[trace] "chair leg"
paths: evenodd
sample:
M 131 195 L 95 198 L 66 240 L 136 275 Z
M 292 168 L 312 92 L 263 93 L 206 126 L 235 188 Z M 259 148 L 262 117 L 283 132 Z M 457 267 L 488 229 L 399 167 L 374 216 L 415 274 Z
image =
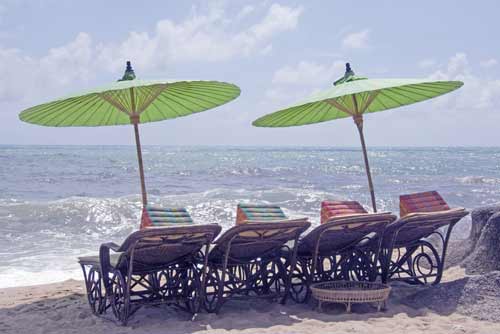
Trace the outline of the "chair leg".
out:
M 290 294 L 293 269 L 295 267 L 296 263 L 291 264 L 290 268 L 290 272 L 288 274 L 286 268 L 280 260 L 278 260 L 278 266 L 280 274 L 279 274 L 283 279 L 285 283 L 284 292 L 283 297 L 282 297 L 280 302 L 282 305 L 286 304 L 289 294 Z
M 227 267 L 225 266 L 224 265 L 223 270 L 221 276 L 221 278 L 219 282 L 219 286 L 217 294 L 217 299 L 215 309 L 215 313 L 218 314 L 223 304 L 224 300 L 223 301 L 224 295 L 225 279 Z
M 437 275 L 436 280 L 432 285 L 440 283 L 444 269 L 444 264 L 446 256 L 447 250 L 448 245 L 452 230 L 456 223 L 453 223 L 448 226 L 445 237 L 443 239 L 442 235 L 438 232 L 440 236 L 443 243 L 442 248 L 441 257 Z
M 285 288 L 284 295 L 280 303 L 283 305 L 287 302 L 288 297 L 292 292 L 292 280 L 293 274 L 297 265 L 297 259 L 298 243 L 299 235 L 297 235 L 294 241 L 294 245 L 291 256 L 289 258 L 290 271 L 287 273 L 286 267 L 286 257 L 285 260 L 285 264 L 284 266 L 279 256 L 277 260 L 281 269 L 282 267 L 282 273 L 284 280 L 285 284 Z M 307 299 L 307 294 L 306 297 Z
M 311 286 L 313 282 L 314 276 L 315 267 L 311 266 L 310 270 L 305 272 L 306 276 L 306 293 L 304 301 L 304 303 L 308 301 L 310 299 L 311 293 Z
M 115 317 L 119 323 L 125 326 L 127 323 L 129 314 L 130 306 L 130 281 L 126 282 L 121 272 L 115 269 L 113 272 L 113 276 L 111 282 L 111 294 L 110 292 L 111 306 Z

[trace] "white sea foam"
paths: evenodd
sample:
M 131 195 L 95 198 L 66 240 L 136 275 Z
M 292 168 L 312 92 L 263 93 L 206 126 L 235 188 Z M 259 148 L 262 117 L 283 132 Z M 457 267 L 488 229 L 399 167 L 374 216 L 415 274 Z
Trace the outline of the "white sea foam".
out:
M 74 268 L 62 270 L 48 270 L 38 271 L 20 270 L 13 268 L 7 268 L 4 270 L 0 271 L 0 288 L 4 288 L 35 285 L 53 283 L 59 282 L 70 279 L 83 280 L 82 271 L 78 268 Z
M 481 176 L 467 176 L 463 177 L 457 178 L 458 181 L 465 184 L 472 184 L 470 185 L 479 184 L 487 184 L 491 185 L 498 184 L 500 183 L 500 178 L 487 177 Z
M 141 208 L 138 195 L 116 198 L 100 198 L 74 197 L 53 201 L 0 201 L 0 214 L 5 220 L 1 222 L 4 233 L 0 236 L 0 244 L 5 252 L 0 252 L 0 287 L 4 287 L 55 282 L 71 278 L 82 279 L 77 257 L 97 253 L 100 243 L 111 241 L 122 242 L 130 232 L 138 228 Z M 319 223 L 319 209 L 321 201 L 325 199 L 338 199 L 342 197 L 334 194 L 310 189 L 279 188 L 270 190 L 254 190 L 217 188 L 208 191 L 178 195 L 150 196 L 151 204 L 163 206 L 179 206 L 186 207 L 197 223 L 217 223 L 227 229 L 234 225 L 237 204 L 242 202 L 263 203 L 273 203 L 282 206 L 289 217 L 294 218 L 308 216 L 314 224 Z

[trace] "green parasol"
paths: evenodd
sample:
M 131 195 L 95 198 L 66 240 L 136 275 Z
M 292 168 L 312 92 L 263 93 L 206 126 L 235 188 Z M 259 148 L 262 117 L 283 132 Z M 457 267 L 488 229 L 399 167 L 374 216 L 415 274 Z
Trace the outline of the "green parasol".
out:
M 22 121 L 45 126 L 63 127 L 78 126 L 101 126 L 131 124 L 134 126 L 140 175 L 143 205 L 147 205 L 147 199 L 138 124 L 180 117 L 207 110 L 224 104 L 239 96 L 241 90 L 235 85 L 222 82 L 212 81 L 136 80 L 134 72 L 129 61 L 122 79 L 108 86 L 77 94 L 29 108 L 21 112 L 19 116 Z
M 352 117 L 358 129 L 362 147 L 373 209 L 376 213 L 376 205 L 374 191 L 363 132 L 363 114 L 390 109 L 426 100 L 439 96 L 457 89 L 464 84 L 459 81 L 436 81 L 424 79 L 369 79 L 356 76 L 347 62 L 345 75 L 334 83 L 334 88 L 318 93 L 303 101 L 285 109 L 266 115 L 254 121 L 252 125 L 260 127 L 281 127 L 296 126 L 317 123 L 347 117 Z

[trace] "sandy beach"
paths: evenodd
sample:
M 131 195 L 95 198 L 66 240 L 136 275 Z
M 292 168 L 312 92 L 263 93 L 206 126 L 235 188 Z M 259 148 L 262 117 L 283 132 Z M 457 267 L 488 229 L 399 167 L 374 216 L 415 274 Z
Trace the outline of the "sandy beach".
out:
M 465 316 L 459 305 L 448 305 L 437 312 L 434 304 L 432 308 L 412 306 L 408 301 L 423 296 L 430 295 L 425 291 L 433 288 L 421 287 L 412 287 L 405 284 L 395 284 L 386 311 L 378 313 L 369 305 L 356 305 L 352 314 L 345 314 L 343 305 L 330 305 L 321 313 L 316 311 L 313 304 L 300 305 L 290 301 L 284 306 L 272 301 L 251 299 L 229 301 L 218 315 L 201 313 L 191 320 L 188 314 L 167 306 L 142 308 L 133 316 L 127 327 L 120 326 L 111 321 L 92 315 L 85 298 L 83 281 L 70 280 L 53 284 L 4 289 L 0 290 L 0 333 L 108 333 L 262 333 L 386 333 L 390 332 L 410 334 L 415 333 L 500 333 L 500 324 L 493 321 L 478 320 L 479 315 Z M 444 286 L 464 278 L 463 270 L 455 267 L 446 272 Z M 425 299 L 416 304 L 425 304 Z M 436 304 L 431 298 L 427 302 Z M 445 298 L 442 303 L 449 303 Z

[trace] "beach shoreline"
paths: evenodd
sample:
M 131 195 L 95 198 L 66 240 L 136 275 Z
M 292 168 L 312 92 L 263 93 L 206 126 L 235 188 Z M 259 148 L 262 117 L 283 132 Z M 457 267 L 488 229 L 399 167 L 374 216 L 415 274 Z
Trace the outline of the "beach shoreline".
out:
M 202 312 L 190 321 L 190 315 L 182 311 L 167 306 L 142 308 L 132 317 L 127 327 L 120 326 L 111 321 L 94 316 L 87 304 L 83 281 L 68 280 L 63 282 L 48 284 L 0 289 L 0 332 L 5 333 L 101 333 L 175 333 L 306 333 L 310 334 L 323 333 L 387 333 L 388 330 L 407 334 L 420 333 L 496 333 L 500 331 L 500 324 L 490 321 L 484 321 L 462 314 L 458 311 L 446 312 L 437 312 L 425 307 L 416 308 L 407 303 L 408 297 L 427 287 L 414 287 L 404 284 L 395 284 L 386 311 L 377 313 L 373 307 L 368 305 L 356 305 L 352 314 L 345 313 L 344 305 L 328 305 L 324 312 L 318 312 L 312 303 L 304 305 L 289 301 L 285 306 L 273 301 L 261 299 L 248 299 L 229 301 L 219 315 Z M 463 269 L 455 267 L 446 271 L 444 284 L 464 278 Z

